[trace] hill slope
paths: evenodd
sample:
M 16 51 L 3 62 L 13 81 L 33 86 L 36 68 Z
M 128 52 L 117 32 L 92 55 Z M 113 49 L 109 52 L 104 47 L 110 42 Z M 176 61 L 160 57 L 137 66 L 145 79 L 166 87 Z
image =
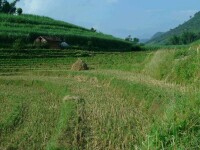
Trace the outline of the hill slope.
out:
M 131 47 L 131 43 L 125 41 L 121 39 L 113 37 L 114 36 L 104 34 L 102 33 L 95 32 L 88 29 L 71 24 L 60 21 L 54 20 L 50 18 L 32 15 L 23 15 L 17 16 L 4 14 L 0 14 L 0 41 L 4 41 L 0 43 L 0 48 L 11 47 L 12 45 L 16 40 L 17 39 L 21 39 L 24 43 L 29 44 L 33 44 L 34 39 L 41 35 L 50 36 L 56 36 L 66 40 L 66 42 L 73 46 L 84 47 L 100 48 L 101 49 L 105 48 L 108 49 L 126 49 Z
M 159 32 L 155 33 L 152 37 L 152 39 L 154 39 L 158 37 L 159 37 L 165 33 L 163 32 Z
M 189 20 L 181 25 L 180 25 L 177 27 L 163 34 L 161 34 L 158 36 L 153 36 L 152 39 L 147 42 L 147 43 L 152 44 L 166 44 L 168 42 L 169 38 L 170 38 L 174 35 L 180 35 L 185 31 L 193 32 L 196 33 L 200 33 L 200 25 L 199 27 L 200 19 L 200 12 L 199 12 L 195 14 L 194 17 Z

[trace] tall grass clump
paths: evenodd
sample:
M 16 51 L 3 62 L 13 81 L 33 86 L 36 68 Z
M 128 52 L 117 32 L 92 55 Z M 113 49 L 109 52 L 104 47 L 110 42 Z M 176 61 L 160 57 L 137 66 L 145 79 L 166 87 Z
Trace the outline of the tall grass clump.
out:
M 194 83 L 197 85 L 199 82 L 199 78 L 198 74 L 199 74 L 200 56 L 196 48 L 192 47 L 191 48 L 187 47 L 185 48 L 178 49 L 164 50 L 160 50 L 154 53 L 154 55 L 149 63 L 145 66 L 144 70 L 143 70 L 145 74 L 148 74 L 153 77 L 160 80 L 165 80 L 170 82 L 174 82 L 178 84 L 190 84 Z

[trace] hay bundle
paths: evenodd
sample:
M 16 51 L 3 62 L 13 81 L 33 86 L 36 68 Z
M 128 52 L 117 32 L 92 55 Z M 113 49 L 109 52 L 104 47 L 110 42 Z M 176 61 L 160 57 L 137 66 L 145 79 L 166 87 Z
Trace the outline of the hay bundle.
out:
M 88 70 L 89 69 L 86 63 L 80 59 L 78 59 L 72 66 L 71 70 L 78 71 L 84 70 Z
M 68 95 L 63 98 L 63 102 L 70 101 L 70 100 L 73 101 L 77 101 L 77 102 L 81 100 L 81 98 L 77 96 L 72 96 Z

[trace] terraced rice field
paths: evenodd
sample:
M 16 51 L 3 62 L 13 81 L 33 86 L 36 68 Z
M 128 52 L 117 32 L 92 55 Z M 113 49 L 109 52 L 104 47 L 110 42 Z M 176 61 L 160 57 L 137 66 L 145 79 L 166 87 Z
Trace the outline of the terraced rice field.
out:
M 183 149 L 200 149 L 200 114 L 199 109 L 200 103 L 199 80 L 199 56 L 192 52 L 188 52 L 186 57 L 182 55 L 181 51 L 189 51 L 185 49 L 183 50 L 166 50 L 129 53 L 97 53 L 81 58 L 86 61 L 91 69 L 88 71 L 75 72 L 70 70 L 71 65 L 76 61 L 78 54 L 68 54 L 57 57 L 58 53 L 49 52 L 52 54 L 44 53 L 42 58 L 37 55 L 28 54 L 29 58 L 21 57 L 21 53 L 17 53 L 13 55 L 15 57 L 1 57 L 0 62 L 0 102 L 1 106 L 0 111 L 0 149 L 90 149 Z M 193 70 L 188 71 L 184 71 L 187 66 L 184 61 L 189 61 L 193 66 Z M 6 55 L 4 50 L 0 55 Z M 177 74 L 183 72 L 185 74 Z

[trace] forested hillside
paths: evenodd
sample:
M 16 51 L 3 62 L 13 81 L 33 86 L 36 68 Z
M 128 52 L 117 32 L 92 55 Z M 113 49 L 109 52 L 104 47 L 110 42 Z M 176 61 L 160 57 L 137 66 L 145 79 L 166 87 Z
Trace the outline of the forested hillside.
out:
M 198 39 L 200 39 L 200 34 L 199 36 L 200 30 L 200 25 L 199 27 L 200 21 L 200 12 L 198 12 L 186 22 L 171 30 L 165 33 L 161 34 L 158 36 L 153 36 L 152 39 L 147 42 L 147 43 L 152 44 L 170 44 L 174 45 L 187 44 L 192 42 Z

